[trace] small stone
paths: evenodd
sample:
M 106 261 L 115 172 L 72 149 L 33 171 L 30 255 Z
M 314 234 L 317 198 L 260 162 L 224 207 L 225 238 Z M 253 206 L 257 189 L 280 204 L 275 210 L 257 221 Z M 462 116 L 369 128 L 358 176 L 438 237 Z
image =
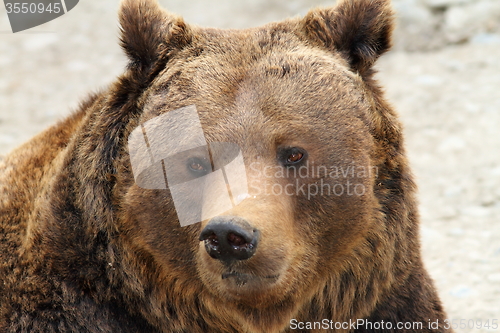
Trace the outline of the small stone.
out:
M 490 33 L 479 33 L 475 35 L 474 35 L 472 39 L 471 38 L 471 43 L 489 45 L 500 44 L 500 34 Z
M 70 71 L 75 72 L 79 72 L 87 70 L 89 68 L 89 64 L 86 62 L 81 61 L 77 60 L 72 60 L 74 61 L 71 61 L 66 64 L 66 68 Z
M 460 236 L 464 234 L 466 232 L 461 228 L 452 228 L 449 233 L 452 235 L 456 236 Z
M 462 213 L 469 216 L 476 217 L 486 217 L 490 215 L 491 215 L 491 209 L 485 207 L 479 206 L 469 206 L 462 209 Z
M 24 50 L 29 51 L 34 51 L 42 49 L 48 46 L 56 43 L 59 39 L 58 35 L 55 33 L 39 33 L 41 34 L 37 34 L 34 36 L 29 38 L 24 41 L 23 46 Z
M 442 85 L 443 81 L 440 77 L 432 75 L 419 75 L 414 80 L 417 84 L 425 86 L 437 86 Z
M 463 4 L 472 2 L 472 0 L 421 0 L 423 4 L 432 8 L 444 8 Z
M 487 276 L 487 280 L 489 281 L 496 282 L 500 282 L 500 273 L 492 273 L 494 274 L 490 274 Z
M 437 149 L 440 152 L 446 152 L 460 150 L 466 147 L 466 143 L 462 138 L 455 136 L 450 136 L 444 140 L 440 143 Z
M 473 290 L 467 286 L 459 286 L 450 291 L 450 294 L 458 298 L 464 298 L 469 296 L 473 294 Z

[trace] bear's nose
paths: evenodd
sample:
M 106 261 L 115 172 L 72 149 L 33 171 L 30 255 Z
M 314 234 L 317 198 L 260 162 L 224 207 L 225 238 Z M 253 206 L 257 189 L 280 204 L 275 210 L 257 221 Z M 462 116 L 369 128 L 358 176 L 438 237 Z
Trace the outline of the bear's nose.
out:
M 205 248 L 207 252 L 212 258 L 220 260 L 226 264 L 230 264 L 236 260 L 246 260 L 253 256 L 256 251 L 259 237 L 259 231 L 255 229 L 243 218 L 231 216 L 220 216 L 212 218 L 207 225 L 202 231 L 198 240 L 205 242 Z

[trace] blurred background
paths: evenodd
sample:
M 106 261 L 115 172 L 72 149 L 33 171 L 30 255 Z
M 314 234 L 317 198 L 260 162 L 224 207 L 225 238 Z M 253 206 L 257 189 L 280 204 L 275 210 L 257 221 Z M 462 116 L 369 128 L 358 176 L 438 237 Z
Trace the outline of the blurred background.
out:
M 387 96 L 399 113 L 405 126 L 407 151 L 419 186 L 421 220 L 421 237 L 425 263 L 436 283 L 450 319 L 476 320 L 483 324 L 482 328 L 457 329 L 457 332 L 492 332 L 492 319 L 500 320 L 500 0 L 393 0 L 397 21 L 394 49 L 379 60 L 377 77 L 385 88 Z M 82 0 L 75 8 L 63 16 L 41 26 L 15 34 L 11 32 L 5 8 L 0 4 L 0 156 L 5 154 L 51 124 L 69 114 L 90 91 L 104 88 L 122 72 L 127 62 L 118 45 L 117 0 Z M 188 23 L 221 28 L 245 28 L 292 16 L 303 15 L 312 7 L 333 5 L 335 1 L 309 0 L 159 0 L 162 6 L 184 17 Z M 488 319 L 490 328 L 485 328 Z

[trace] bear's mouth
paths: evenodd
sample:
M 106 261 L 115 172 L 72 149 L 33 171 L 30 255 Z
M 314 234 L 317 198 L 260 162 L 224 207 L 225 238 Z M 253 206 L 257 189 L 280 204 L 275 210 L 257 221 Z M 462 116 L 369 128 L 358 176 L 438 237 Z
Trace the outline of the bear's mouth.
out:
M 234 281 L 238 286 L 242 286 L 246 285 L 249 281 L 253 281 L 266 280 L 266 282 L 270 282 L 267 280 L 275 280 L 275 281 L 279 278 L 279 274 L 274 275 L 260 276 L 254 274 L 244 273 L 234 271 L 230 271 L 222 274 L 221 279 L 222 277 L 222 280 L 230 279 L 234 279 Z
M 242 273 L 234 271 L 230 271 L 232 272 L 227 272 L 222 274 L 222 279 L 226 279 L 232 277 L 247 277 L 254 278 L 273 279 L 277 279 L 279 276 L 279 274 L 273 275 L 263 276 L 259 276 L 252 274 Z

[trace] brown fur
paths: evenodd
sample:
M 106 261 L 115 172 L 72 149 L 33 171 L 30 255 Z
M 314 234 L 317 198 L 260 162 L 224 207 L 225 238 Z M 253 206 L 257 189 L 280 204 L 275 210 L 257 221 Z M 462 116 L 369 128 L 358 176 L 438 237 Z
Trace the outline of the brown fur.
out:
M 312 10 L 304 19 L 292 19 L 242 31 L 207 29 L 186 25 L 181 19 L 161 10 L 153 0 L 126 0 L 121 8 L 122 45 L 131 62 L 126 70 L 109 89 L 91 97 L 72 116 L 39 135 L 0 162 L 0 314 L 0 332 L 289 332 L 292 317 L 303 323 L 326 319 L 342 322 L 364 318 L 374 322 L 422 322 L 424 330 L 385 330 L 397 332 L 446 332 L 442 324 L 445 315 L 431 281 L 423 267 L 420 255 L 415 189 L 405 155 L 400 124 L 373 77 L 372 65 L 390 46 L 392 15 L 388 0 L 345 0 L 333 8 Z M 195 103 L 208 141 L 234 142 L 240 146 L 247 164 L 258 159 L 265 166 L 275 166 L 278 146 L 300 146 L 308 151 L 308 159 L 319 165 L 359 165 L 379 170 L 371 176 L 354 178 L 369 190 L 362 196 L 317 196 L 309 200 L 303 196 L 254 196 L 224 214 L 247 218 L 262 234 L 255 256 L 238 264 L 234 268 L 256 276 L 244 286 L 221 276 L 225 269 L 221 263 L 209 257 L 198 237 L 208 220 L 181 228 L 168 190 L 145 190 L 134 184 L 126 141 L 132 130 L 147 120 L 177 108 Z M 440 320 L 439 329 L 428 329 L 428 321 Z M 268 180 L 285 185 L 290 179 Z M 269 283 L 264 276 L 280 276 Z M 300 179 L 307 185 L 315 179 Z M 361 327 L 355 332 L 372 331 Z M 250 181 L 257 176 L 249 172 Z

